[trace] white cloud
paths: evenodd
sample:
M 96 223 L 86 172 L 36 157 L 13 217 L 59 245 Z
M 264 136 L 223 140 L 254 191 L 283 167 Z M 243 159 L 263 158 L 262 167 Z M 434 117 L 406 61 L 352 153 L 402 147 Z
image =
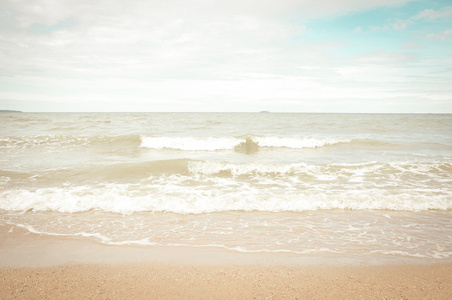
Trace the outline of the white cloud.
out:
M 379 26 L 373 26 L 369 27 L 371 32 L 382 32 L 392 30 L 390 29 L 397 30 L 404 30 L 408 28 L 408 26 L 420 21 L 427 21 L 429 22 L 441 19 L 447 19 L 452 18 L 452 6 L 447 6 L 449 7 L 444 7 L 438 10 L 426 9 L 418 13 L 410 18 L 404 20 L 400 19 L 388 19 L 387 24 Z
M 409 1 L 380 0 L 374 1 L 348 0 L 329 1 L 307 0 L 269 1 L 177 1 L 97 1 L 42 0 L 36 1 L 7 1 L 3 7 L 9 21 L 0 24 L 0 99 L 51 101 L 55 103 L 80 103 L 87 106 L 93 102 L 93 109 L 120 109 L 129 107 L 153 110 L 232 110 L 236 107 L 258 110 L 263 103 L 275 111 L 282 102 L 287 104 L 286 111 L 314 105 L 319 110 L 326 110 L 333 99 L 361 99 L 397 97 L 394 84 L 406 81 L 408 72 L 397 69 L 408 63 L 416 63 L 416 58 L 405 53 L 377 52 L 358 58 L 339 58 L 334 50 L 338 42 L 315 42 L 302 40 L 308 20 L 319 17 L 343 15 L 382 6 L 400 5 Z M 48 32 L 33 31 L 35 25 L 40 23 Z M 407 26 L 402 20 L 392 28 L 402 30 Z M 375 30 L 391 30 L 387 26 Z
M 443 19 L 447 19 L 452 17 L 452 6 L 448 6 L 442 8 L 438 10 L 426 9 L 420 12 L 415 16 L 413 18 L 414 20 L 423 19 L 430 20 Z
M 427 35 L 427 38 L 442 40 L 444 40 L 449 37 L 452 36 L 452 29 L 447 29 L 449 30 L 446 30 L 442 33 L 431 33 Z
M 393 25 L 393 29 L 396 30 L 405 30 L 407 28 L 408 24 L 408 22 L 406 21 L 401 20 L 397 20 Z
M 382 32 L 389 31 L 391 28 L 387 25 L 383 25 L 385 26 L 370 26 L 369 29 L 371 32 Z
M 398 65 L 407 63 L 416 62 L 417 58 L 416 54 L 409 52 L 393 52 L 381 51 L 377 51 L 361 57 L 356 60 L 359 62 L 365 63 L 380 64 L 394 64 Z

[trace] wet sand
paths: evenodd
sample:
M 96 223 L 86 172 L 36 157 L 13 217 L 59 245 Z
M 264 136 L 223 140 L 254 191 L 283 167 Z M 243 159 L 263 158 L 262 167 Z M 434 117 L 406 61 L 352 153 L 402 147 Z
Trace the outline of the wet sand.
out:
M 7 299 L 277 299 L 452 299 L 452 264 L 365 264 L 295 263 L 290 259 L 269 259 L 270 256 L 250 254 L 232 254 L 228 251 L 197 249 L 174 251 L 167 249 L 153 250 L 137 247 L 111 247 L 88 241 L 33 235 L 16 227 L 0 226 L 0 299 Z

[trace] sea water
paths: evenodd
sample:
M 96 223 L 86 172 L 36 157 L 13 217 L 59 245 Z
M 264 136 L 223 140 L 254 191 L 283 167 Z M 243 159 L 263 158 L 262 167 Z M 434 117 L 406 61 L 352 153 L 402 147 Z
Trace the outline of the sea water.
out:
M 182 247 L 217 247 L 239 252 L 287 253 L 303 256 L 371 257 L 441 261 L 452 261 L 452 114 L 318 114 L 236 113 L 1 113 L 0 118 L 0 225 L 12 224 L 36 233 L 94 240 L 104 244 Z

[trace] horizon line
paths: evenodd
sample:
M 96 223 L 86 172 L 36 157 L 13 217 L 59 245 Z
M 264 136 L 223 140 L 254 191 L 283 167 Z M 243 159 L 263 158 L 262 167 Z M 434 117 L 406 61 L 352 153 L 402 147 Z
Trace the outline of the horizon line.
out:
M 452 112 L 320 112 L 298 111 L 291 112 L 283 111 L 26 111 L 6 109 L 0 109 L 0 113 L 237 113 L 264 114 L 370 114 L 434 114 L 442 114 L 440 115 L 452 114 Z

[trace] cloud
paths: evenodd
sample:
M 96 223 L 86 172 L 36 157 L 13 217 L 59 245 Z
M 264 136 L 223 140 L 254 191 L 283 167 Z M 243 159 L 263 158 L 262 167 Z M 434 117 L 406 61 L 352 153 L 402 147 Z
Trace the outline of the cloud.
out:
M 383 25 L 385 26 L 370 26 L 369 28 L 370 32 L 385 32 L 391 30 L 391 28 L 387 25 Z
M 438 10 L 428 9 L 423 10 L 413 17 L 413 20 L 418 20 L 422 19 L 432 21 L 432 20 L 443 19 L 448 19 L 452 17 L 452 6 L 448 6 L 442 8 Z
M 334 99 L 398 97 L 394 91 L 394 84 L 406 81 L 405 65 L 418 63 L 418 57 L 402 51 L 377 51 L 373 48 L 364 55 L 349 54 L 349 42 L 330 35 L 323 41 L 305 39 L 311 29 L 309 25 L 311 21 L 350 15 L 380 7 L 403 5 L 407 0 L 379 0 L 373 1 L 351 0 L 326 1 L 318 0 L 260 1 L 179 0 L 155 1 L 81 0 L 77 1 L 61 0 L 17 1 L 2 2 L 0 30 L 0 99 L 10 99 L 59 103 L 68 103 L 77 108 L 79 104 L 105 110 L 143 107 L 148 110 L 230 110 L 236 107 L 246 107 L 251 110 L 258 109 L 263 103 L 275 110 L 284 103 L 288 105 L 284 110 L 301 109 L 314 102 L 318 110 L 327 109 Z M 392 25 L 386 25 L 375 30 L 407 29 L 407 21 L 398 20 Z M 363 33 L 355 44 L 365 45 L 368 41 Z M 429 81 L 420 84 L 419 88 L 427 86 Z
M 446 30 L 442 33 L 431 33 L 427 35 L 427 38 L 433 39 L 444 40 L 449 37 L 452 36 L 452 29 L 447 29 L 449 30 Z
M 356 60 L 363 63 L 380 64 L 402 64 L 416 62 L 417 58 L 416 54 L 408 52 L 394 52 L 380 51 L 376 51 L 372 53 L 361 57 Z
M 397 20 L 393 25 L 393 29 L 396 30 L 405 30 L 407 27 L 409 23 L 409 22 L 401 20 Z
M 452 18 L 452 6 L 447 6 L 449 7 L 444 7 L 438 10 L 428 9 L 423 10 L 419 12 L 415 15 L 407 19 L 398 19 L 388 18 L 385 25 L 378 25 L 370 26 L 369 29 L 372 32 L 383 32 L 388 31 L 392 29 L 397 31 L 406 30 L 408 27 L 420 22 L 432 22 L 442 20 L 447 20 Z
M 174 68 L 179 69 L 179 74 L 195 65 L 198 70 L 205 68 L 209 69 L 208 65 L 227 64 L 232 60 L 248 59 L 259 54 L 271 52 L 273 45 L 277 45 L 283 40 L 302 31 L 303 27 L 287 26 L 272 20 L 263 19 L 258 16 L 244 14 L 230 15 L 226 12 L 216 11 L 210 6 L 186 7 L 180 8 L 180 1 L 172 9 L 166 4 L 162 7 L 157 7 L 157 2 L 139 2 L 129 7 L 119 7 L 119 2 L 106 2 L 92 6 L 89 10 L 85 11 L 83 5 L 68 5 L 74 10 L 65 10 L 65 5 L 50 3 L 43 5 L 28 5 L 13 8 L 12 15 L 16 25 L 2 37 L 5 53 L 9 56 L 5 65 L 16 66 L 16 72 L 22 73 L 27 71 L 27 67 L 22 65 L 25 57 L 28 67 L 55 71 L 55 65 L 62 71 L 66 66 L 68 71 L 76 65 L 78 70 L 92 71 L 96 77 L 102 69 L 107 74 L 115 73 L 119 67 L 123 73 L 149 73 L 142 65 L 152 66 L 152 72 L 157 76 L 163 76 Z M 31 51 L 16 51 L 15 46 L 26 45 Z M 68 20 L 74 20 L 73 26 L 60 26 Z M 37 32 L 48 33 L 46 36 L 36 35 Z

